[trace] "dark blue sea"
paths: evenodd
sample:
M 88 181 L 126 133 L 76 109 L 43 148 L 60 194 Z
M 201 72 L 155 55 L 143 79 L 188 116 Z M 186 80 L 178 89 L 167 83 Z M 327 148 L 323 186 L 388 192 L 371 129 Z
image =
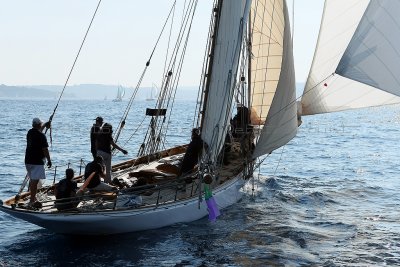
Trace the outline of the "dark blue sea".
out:
M 29 266 L 248 266 L 400 266 L 400 170 L 399 166 L 400 106 L 390 106 L 305 117 L 296 138 L 284 147 L 265 158 L 259 170 L 254 173 L 254 185 L 250 184 L 243 199 L 223 212 L 214 224 L 206 218 L 191 223 L 179 224 L 160 229 L 105 237 L 72 237 L 53 233 L 0 212 L 0 267 Z M 68 163 L 79 173 L 78 163 L 90 161 L 89 131 L 95 117 L 101 116 L 116 127 L 128 102 L 96 101 L 65 101 L 60 102 L 53 121 L 51 154 L 54 166 L 58 166 L 56 177 L 53 169 L 47 173 L 46 184 L 51 184 L 53 179 L 60 180 Z M 34 116 L 47 120 L 53 111 L 57 100 L 0 100 L 0 199 L 6 199 L 16 194 L 25 175 L 24 161 L 25 137 Z M 135 101 L 118 144 L 129 151 L 128 157 L 135 157 L 149 122 L 148 118 L 142 122 L 146 107 L 153 107 L 154 103 L 146 101 Z M 188 142 L 196 101 L 178 100 L 170 124 L 166 147 Z M 112 159 L 114 163 L 128 159 L 125 155 L 119 154 Z

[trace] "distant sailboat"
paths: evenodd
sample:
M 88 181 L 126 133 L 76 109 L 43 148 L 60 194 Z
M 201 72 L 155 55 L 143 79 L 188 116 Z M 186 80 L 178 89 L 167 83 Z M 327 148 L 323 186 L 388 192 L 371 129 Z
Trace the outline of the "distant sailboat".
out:
M 113 102 L 121 102 L 123 97 L 124 97 L 125 93 L 125 89 L 121 86 L 118 87 L 117 95 L 115 99 L 113 99 Z
M 146 98 L 147 102 L 148 101 L 156 100 L 157 96 L 156 98 L 158 92 L 158 88 L 156 84 L 154 83 L 153 82 L 152 87 L 150 91 L 150 97 Z

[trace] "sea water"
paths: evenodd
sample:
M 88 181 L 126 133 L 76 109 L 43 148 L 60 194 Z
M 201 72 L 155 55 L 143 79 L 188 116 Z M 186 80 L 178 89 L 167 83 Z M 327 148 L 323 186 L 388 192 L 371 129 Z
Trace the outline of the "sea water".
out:
M 160 229 L 102 237 L 73 237 L 56 234 L 0 212 L 0 266 L 279 266 L 400 266 L 400 170 L 399 165 L 400 106 L 389 106 L 361 110 L 305 117 L 296 137 L 288 144 L 266 157 L 245 190 L 246 194 L 240 202 L 222 211 L 216 222 L 211 222 L 206 218 L 190 223 L 183 223 Z M 46 185 L 61 179 L 68 165 L 78 172 L 80 160 L 85 163 L 91 160 L 89 134 L 90 128 L 96 117 L 101 116 L 116 128 L 128 103 L 105 101 L 62 101 L 56 111 L 53 121 L 51 153 L 54 167 L 47 174 Z M 17 194 L 25 174 L 24 161 L 25 139 L 33 117 L 39 117 L 45 120 L 52 114 L 56 100 L 0 100 L 0 199 L 4 200 Z M 118 154 L 112 159 L 115 163 L 135 156 L 147 130 L 149 118 L 143 119 L 146 107 L 154 107 L 154 102 L 140 101 L 134 103 L 126 122 L 126 126 L 117 143 L 129 151 L 128 156 Z M 174 112 L 168 122 L 169 134 L 164 145 L 168 147 L 188 142 L 193 119 L 196 102 L 179 100 L 174 103 Z M 46 134 L 50 143 L 50 132 Z M 54 176 L 55 165 L 58 172 Z

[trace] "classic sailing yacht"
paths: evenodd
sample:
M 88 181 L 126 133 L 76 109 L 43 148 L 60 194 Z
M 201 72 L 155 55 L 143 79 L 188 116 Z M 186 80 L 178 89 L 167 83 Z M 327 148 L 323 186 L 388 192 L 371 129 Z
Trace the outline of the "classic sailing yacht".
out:
M 0 208 L 3 212 L 59 233 L 92 235 L 122 233 L 157 228 L 181 222 L 189 222 L 207 216 L 213 221 L 220 215 L 219 211 L 238 201 L 243 193 L 241 189 L 251 178 L 258 163 L 257 159 L 286 144 L 297 134 L 298 116 L 376 105 L 398 103 L 400 98 L 392 95 L 400 92 L 396 79 L 399 68 L 390 69 L 392 65 L 385 62 L 400 62 L 395 48 L 400 35 L 396 20 L 400 5 L 396 1 L 336 0 L 327 0 L 313 64 L 298 113 L 295 92 L 295 77 L 290 26 L 285 0 L 216 0 L 212 11 L 208 42 L 200 87 L 195 133 L 200 134 L 203 144 L 194 166 L 189 172 L 181 173 L 182 160 L 190 150 L 192 144 L 163 149 L 168 130 L 168 119 L 173 109 L 173 99 L 177 87 L 191 24 L 197 1 L 193 0 L 186 6 L 178 40 L 162 82 L 155 107 L 147 109 L 146 113 L 151 119 L 149 127 L 136 158 L 113 166 L 113 176 L 119 191 L 99 194 L 86 193 L 81 197 L 67 200 L 80 202 L 76 208 L 58 212 L 54 204 L 54 185 L 41 189 L 43 207 L 35 210 L 26 209 L 25 202 L 30 192 L 24 193 L 3 202 Z M 124 126 L 129 108 L 140 84 L 137 85 L 114 137 L 117 139 Z M 388 71 L 387 78 L 380 80 L 382 67 Z M 382 42 L 373 42 L 382 34 L 386 35 Z
M 145 99 L 148 101 L 152 101 L 158 99 L 156 98 L 157 96 L 158 88 L 156 84 L 153 83 L 151 88 L 150 91 L 150 96 Z
M 117 95 L 115 99 L 113 99 L 113 102 L 121 102 L 123 97 L 124 97 L 125 93 L 125 89 L 121 86 L 118 86 Z

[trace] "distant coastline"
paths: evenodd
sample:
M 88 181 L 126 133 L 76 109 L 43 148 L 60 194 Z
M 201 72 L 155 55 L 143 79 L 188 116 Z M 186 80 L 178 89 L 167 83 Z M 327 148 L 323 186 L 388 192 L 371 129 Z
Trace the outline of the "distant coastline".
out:
M 29 98 L 42 99 L 49 98 L 49 99 L 57 97 L 58 93 L 53 91 L 53 92 L 48 90 L 40 89 L 32 87 L 24 86 L 9 86 L 2 84 L 0 86 L 0 98 L 21 98 L 25 99 Z M 69 94 L 68 97 L 74 97 L 73 95 Z
M 10 86 L 2 84 L 0 86 L 0 99 L 57 99 L 62 91 L 63 87 L 62 85 L 34 85 Z M 79 85 L 75 85 L 67 86 L 63 96 L 64 99 L 74 99 L 78 100 L 82 99 L 105 100 L 112 101 L 117 95 L 118 85 L 87 84 L 81 84 Z M 178 89 L 177 99 L 195 100 L 197 97 L 197 87 L 186 86 L 188 87 L 182 87 Z M 151 87 L 142 87 L 138 92 L 136 96 L 136 100 L 144 100 L 148 98 L 151 91 Z M 125 87 L 126 93 L 124 99 L 127 100 L 130 98 L 134 88 L 129 87 Z
M 0 99 L 58 99 L 59 95 L 63 89 L 63 85 L 31 85 L 11 86 L 0 84 Z M 118 88 L 118 85 L 88 84 L 81 84 L 68 86 L 66 87 L 63 97 L 64 99 L 79 100 L 85 100 L 89 99 L 94 100 L 99 100 L 112 101 L 116 96 Z M 178 100 L 196 100 L 198 87 L 196 86 L 184 86 L 179 88 L 175 98 Z M 146 100 L 151 94 L 152 87 L 141 87 L 136 96 L 136 100 Z M 133 91 L 133 87 L 125 87 L 126 93 L 124 99 L 128 101 L 131 96 Z M 299 97 L 304 87 L 304 83 L 296 83 L 297 93 L 297 97 Z

